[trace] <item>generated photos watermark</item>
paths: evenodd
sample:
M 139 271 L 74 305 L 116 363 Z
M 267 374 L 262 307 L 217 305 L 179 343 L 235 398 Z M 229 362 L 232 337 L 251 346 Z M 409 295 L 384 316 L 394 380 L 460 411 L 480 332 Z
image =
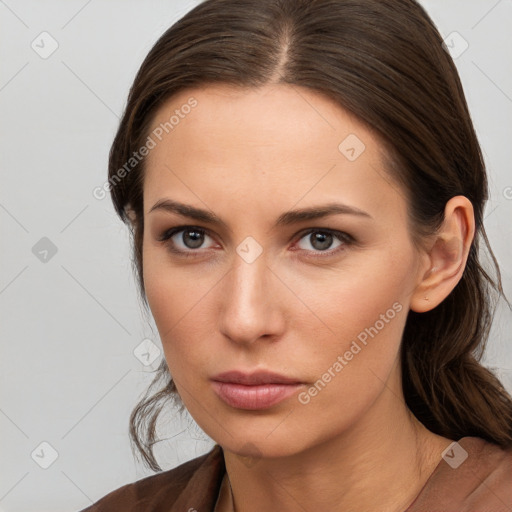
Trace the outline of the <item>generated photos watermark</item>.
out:
M 345 351 L 343 355 L 338 355 L 336 360 L 316 382 L 305 391 L 299 393 L 298 400 L 301 404 L 306 405 L 326 387 L 349 363 L 368 344 L 369 338 L 374 338 L 403 308 L 402 303 L 396 302 L 385 313 L 380 315 L 379 319 L 371 326 L 366 328 L 358 334 L 356 338 L 351 343 L 349 349 Z
M 168 134 L 178 126 L 182 119 L 184 119 L 199 102 L 194 97 L 190 97 L 187 102 L 181 105 L 179 109 L 175 109 L 174 112 L 167 121 L 158 125 L 147 138 L 145 143 L 136 151 L 133 152 L 131 157 L 126 161 L 122 167 L 101 186 L 95 187 L 92 192 L 95 199 L 100 200 L 104 199 L 109 191 L 113 188 L 141 162 L 157 145 L 164 138 L 164 133 Z

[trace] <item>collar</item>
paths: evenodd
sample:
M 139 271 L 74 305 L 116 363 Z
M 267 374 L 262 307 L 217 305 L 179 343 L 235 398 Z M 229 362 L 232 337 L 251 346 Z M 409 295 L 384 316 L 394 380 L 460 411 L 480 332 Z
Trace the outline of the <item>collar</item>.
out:
M 222 480 L 226 472 L 222 448 L 217 443 L 213 448 L 206 456 L 203 461 L 188 482 L 169 511 L 170 512 L 213 512 L 219 493 Z

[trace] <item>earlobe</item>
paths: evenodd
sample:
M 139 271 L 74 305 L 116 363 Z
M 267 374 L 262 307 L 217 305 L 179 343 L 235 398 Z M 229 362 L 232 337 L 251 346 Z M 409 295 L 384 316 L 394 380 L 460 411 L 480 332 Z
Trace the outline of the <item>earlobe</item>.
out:
M 452 198 L 446 203 L 443 223 L 435 235 L 434 240 L 428 253 L 428 260 L 430 268 L 423 274 L 411 298 L 410 308 L 416 312 L 425 312 L 433 309 L 447 297 L 459 282 L 463 274 L 475 232 L 474 210 L 471 202 L 464 196 L 457 196 Z
M 135 226 L 137 217 L 135 212 L 133 208 L 132 208 L 130 204 L 129 204 L 125 206 L 124 211 L 127 218 L 129 219 L 132 230 Z

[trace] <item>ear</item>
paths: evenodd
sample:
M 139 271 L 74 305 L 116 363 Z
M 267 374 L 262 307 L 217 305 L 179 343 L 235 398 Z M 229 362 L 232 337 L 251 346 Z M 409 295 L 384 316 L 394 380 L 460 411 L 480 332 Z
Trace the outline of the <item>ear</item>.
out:
M 131 204 L 128 203 L 124 208 L 125 215 L 126 215 L 130 222 L 130 226 L 132 230 L 135 229 L 136 222 L 137 216 L 134 209 L 132 208 Z
M 434 236 L 427 255 L 427 268 L 416 287 L 411 298 L 410 308 L 417 313 L 425 312 L 433 309 L 447 297 L 459 282 L 463 274 L 475 232 L 474 210 L 471 201 L 464 196 L 455 196 L 446 203 L 443 223 Z

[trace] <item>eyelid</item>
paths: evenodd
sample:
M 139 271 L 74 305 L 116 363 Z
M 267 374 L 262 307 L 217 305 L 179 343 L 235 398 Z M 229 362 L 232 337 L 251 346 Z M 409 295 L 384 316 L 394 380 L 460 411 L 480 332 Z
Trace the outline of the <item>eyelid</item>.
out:
M 204 233 L 210 236 L 209 232 L 206 228 L 202 228 L 198 226 L 190 225 L 179 225 L 181 226 L 176 226 L 163 231 L 156 239 L 160 242 L 166 242 L 173 236 L 178 233 L 182 231 L 189 230 L 196 230 Z
M 308 228 L 299 232 L 298 234 L 293 237 L 299 240 L 305 236 L 314 232 L 328 233 L 338 237 L 346 241 L 355 242 L 355 239 L 349 234 L 343 231 L 331 228 L 315 227 L 311 228 Z

